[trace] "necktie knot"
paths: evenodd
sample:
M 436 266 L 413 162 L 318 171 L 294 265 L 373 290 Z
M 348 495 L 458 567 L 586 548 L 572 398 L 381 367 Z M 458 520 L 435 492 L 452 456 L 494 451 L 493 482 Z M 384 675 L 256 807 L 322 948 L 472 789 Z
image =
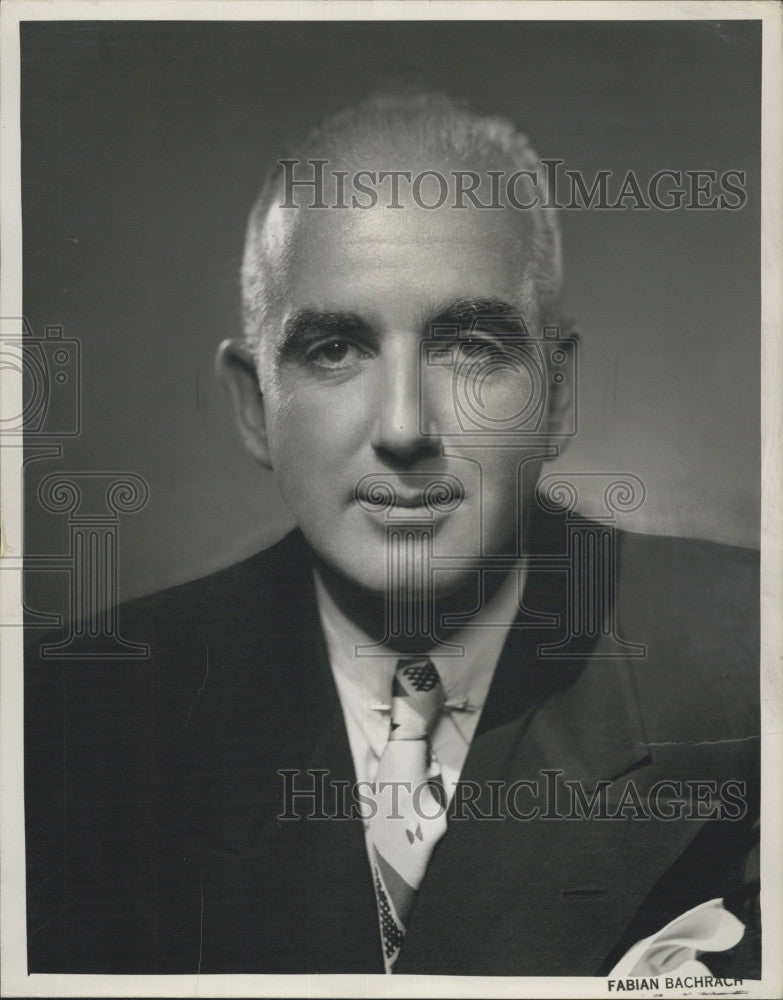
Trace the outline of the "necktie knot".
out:
M 425 657 L 399 659 L 393 681 L 389 741 L 426 739 L 434 726 L 445 700 L 444 690 L 437 670 L 431 660 Z

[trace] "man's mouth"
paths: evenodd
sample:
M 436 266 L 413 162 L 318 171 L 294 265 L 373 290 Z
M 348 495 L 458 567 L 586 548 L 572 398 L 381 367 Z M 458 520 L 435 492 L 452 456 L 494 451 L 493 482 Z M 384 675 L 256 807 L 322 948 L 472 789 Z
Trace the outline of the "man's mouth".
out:
M 465 496 L 464 484 L 453 474 L 401 473 L 390 474 L 380 473 L 365 476 L 357 483 L 354 493 L 356 501 L 366 510 L 376 513 L 397 509 L 425 512 L 429 514 L 447 513 L 457 508 L 462 502 Z
M 408 508 L 417 508 L 425 506 L 424 495 L 423 491 L 415 491 L 411 492 L 398 489 L 396 495 L 393 506 Z

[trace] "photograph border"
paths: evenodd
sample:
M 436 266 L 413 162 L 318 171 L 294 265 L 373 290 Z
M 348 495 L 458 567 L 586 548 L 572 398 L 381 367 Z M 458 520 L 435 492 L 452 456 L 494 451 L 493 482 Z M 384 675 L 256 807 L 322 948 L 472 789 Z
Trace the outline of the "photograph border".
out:
M 0 317 L 22 317 L 22 251 L 19 29 L 20 21 L 87 20 L 192 21 L 351 20 L 676 20 L 757 19 L 762 21 L 761 252 L 762 268 L 761 397 L 762 516 L 761 521 L 761 606 L 762 836 L 761 905 L 765 944 L 763 979 L 730 991 L 733 995 L 775 999 L 783 988 L 783 956 L 773 943 L 783 940 L 783 701 L 780 665 L 783 648 L 783 546 L 781 542 L 783 467 L 783 300 L 780 277 L 783 272 L 783 59 L 783 7 L 774 0 L 687 2 L 606 0 L 590 3 L 555 0 L 548 2 L 418 2 L 264 2 L 260 0 L 159 0 L 153 5 L 121 0 L 52 0 L 6 0 L 0 11 L 1 244 Z M 27 975 L 23 787 L 22 570 L 12 568 L 23 549 L 22 442 L 4 441 L 0 450 L 2 489 L 2 534 L 0 558 L 0 621 L 11 626 L 0 628 L 0 968 L 3 996 L 162 996 L 249 997 L 253 996 L 448 997 L 608 997 L 607 979 L 596 977 L 496 977 L 345 975 Z M 0 371 L 0 404 L 3 414 L 22 412 L 21 372 Z M 657 996 L 721 995 L 712 990 L 654 991 Z

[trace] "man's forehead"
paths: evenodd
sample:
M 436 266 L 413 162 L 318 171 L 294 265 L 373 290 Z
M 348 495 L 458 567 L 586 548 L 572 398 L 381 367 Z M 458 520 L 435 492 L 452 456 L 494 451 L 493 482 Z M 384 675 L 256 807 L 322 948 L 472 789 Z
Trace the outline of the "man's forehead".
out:
M 273 268 L 270 276 L 276 285 L 276 298 L 290 310 L 303 307 L 368 309 L 379 310 L 384 304 L 400 312 L 407 301 L 412 312 L 425 313 L 450 300 L 498 300 L 530 308 L 534 297 L 528 274 L 533 257 L 532 227 L 506 209 L 494 213 L 471 208 L 460 210 L 445 206 L 431 211 L 401 199 L 402 207 L 394 210 L 380 205 L 372 208 L 316 209 L 305 206 L 289 209 L 274 204 L 267 215 L 263 237 L 266 256 Z

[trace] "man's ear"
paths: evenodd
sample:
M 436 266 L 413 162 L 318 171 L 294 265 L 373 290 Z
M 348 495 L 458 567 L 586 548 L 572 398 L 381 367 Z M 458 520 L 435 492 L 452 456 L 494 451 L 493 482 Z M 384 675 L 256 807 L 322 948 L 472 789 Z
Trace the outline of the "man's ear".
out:
M 259 385 L 255 364 L 251 353 L 242 341 L 237 339 L 226 339 L 220 345 L 217 352 L 215 364 L 218 377 L 229 393 L 236 421 L 246 448 L 256 461 L 268 469 L 272 467 L 268 444 L 263 397 Z

